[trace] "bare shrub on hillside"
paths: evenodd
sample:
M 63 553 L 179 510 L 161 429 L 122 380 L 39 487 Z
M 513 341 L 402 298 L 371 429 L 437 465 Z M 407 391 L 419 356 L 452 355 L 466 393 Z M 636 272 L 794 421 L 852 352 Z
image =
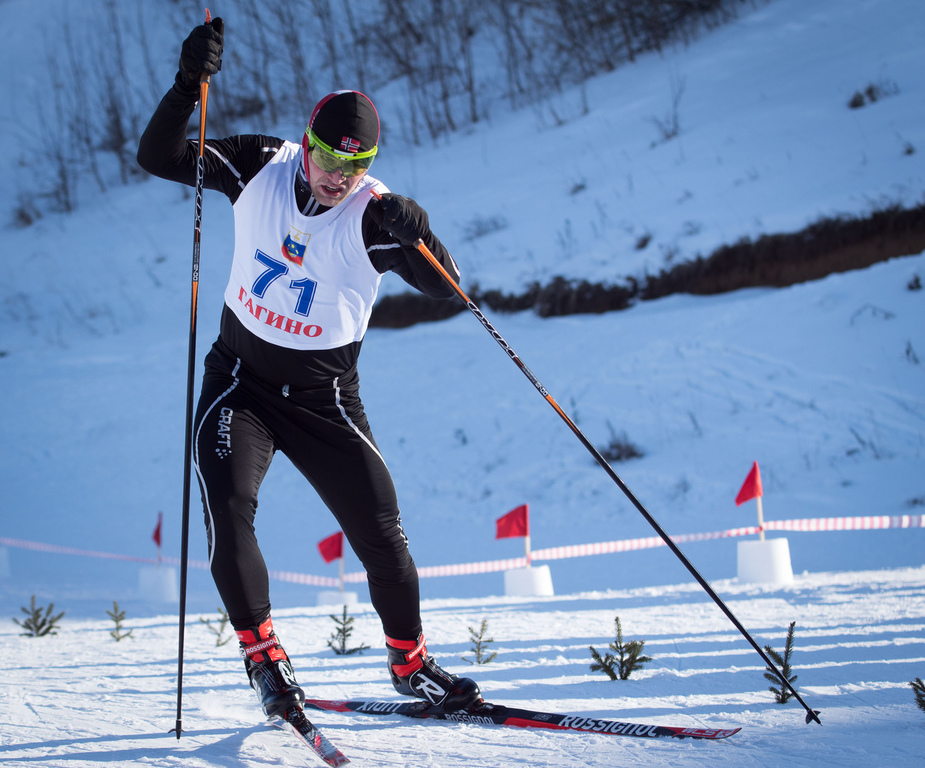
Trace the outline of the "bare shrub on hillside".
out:
M 868 217 L 834 217 L 821 219 L 797 233 L 762 235 L 756 240 L 745 238 L 731 245 L 720 247 L 707 258 L 699 257 L 647 278 L 641 298 L 652 299 L 676 293 L 708 295 L 753 286 L 784 286 L 822 277 L 831 273 L 866 267 L 893 255 L 919 253 L 925 246 L 925 204 L 906 210 L 896 204 L 876 210 Z
M 376 100 L 379 92 L 405 93 L 405 107 L 397 111 L 411 142 L 438 141 L 447 134 L 486 119 L 493 101 L 505 98 L 514 109 L 543 103 L 559 122 L 570 119 L 549 101 L 551 95 L 618 66 L 646 50 L 660 50 L 671 40 L 690 41 L 701 26 L 712 27 L 734 17 L 740 4 L 757 0 L 553 0 L 385 0 L 360 7 L 345 0 L 227 0 L 222 15 L 226 23 L 225 63 L 210 93 L 210 133 L 220 135 L 258 130 L 305 118 L 315 101 L 331 89 L 359 88 Z M 54 118 L 47 114 L 36 141 L 60 147 L 47 176 L 36 183 L 50 188 L 58 210 L 74 209 L 78 181 L 88 173 L 101 189 L 111 182 L 101 160 L 114 156 L 121 184 L 139 172 L 134 162 L 134 147 L 158 97 L 140 98 L 138 83 L 116 74 L 141 72 L 152 95 L 170 87 L 163 70 L 174 67 L 182 38 L 196 22 L 186 9 L 173 8 L 169 20 L 178 37 L 174 52 L 151 54 L 148 25 L 139 3 L 137 14 L 126 14 L 115 0 L 105 0 L 101 8 L 107 16 L 92 31 L 92 40 L 75 44 L 76 32 L 65 18 L 56 31 L 62 49 L 49 53 L 47 64 Z M 584 91 L 580 92 L 582 114 L 591 109 Z M 134 51 L 121 41 L 137 40 Z
M 848 103 L 849 108 L 854 109 L 860 108 L 866 105 L 875 103 L 886 97 L 896 95 L 899 91 L 897 84 L 890 80 L 883 79 L 877 82 L 871 82 L 862 90 L 855 91 Z

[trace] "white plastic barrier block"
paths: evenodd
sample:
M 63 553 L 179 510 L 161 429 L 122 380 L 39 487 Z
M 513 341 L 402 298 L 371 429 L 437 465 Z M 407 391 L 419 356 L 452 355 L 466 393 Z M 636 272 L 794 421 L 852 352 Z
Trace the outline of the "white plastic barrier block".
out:
M 356 592 L 348 591 L 336 591 L 330 590 L 328 591 L 322 591 L 318 593 L 316 604 L 320 606 L 325 605 L 347 606 L 354 605 L 358 602 L 358 597 Z
M 794 582 L 788 541 L 785 537 L 761 541 L 741 541 L 737 543 L 737 578 L 740 583 L 764 583 L 784 585 Z
M 536 567 L 528 567 L 504 571 L 505 596 L 554 596 L 550 569 L 548 564 Z
M 144 600 L 168 603 L 178 603 L 179 595 L 177 583 L 177 573 L 175 568 L 164 566 L 153 566 L 151 567 L 142 567 L 139 572 L 139 597 Z

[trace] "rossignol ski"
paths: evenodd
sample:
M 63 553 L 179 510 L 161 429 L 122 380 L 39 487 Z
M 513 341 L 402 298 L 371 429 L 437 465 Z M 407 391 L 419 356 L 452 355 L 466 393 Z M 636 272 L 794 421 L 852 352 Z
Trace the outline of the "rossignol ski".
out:
M 740 728 L 724 729 L 690 728 L 617 721 L 583 716 L 552 713 L 481 702 L 466 710 L 449 712 L 422 701 L 397 702 L 366 700 L 337 700 L 309 699 L 304 702 L 305 707 L 325 711 L 385 716 L 398 715 L 412 718 L 441 720 L 462 723 L 581 732 L 640 738 L 668 738 L 717 740 L 727 738 L 738 732 Z
M 335 767 L 345 765 L 351 762 L 319 730 L 306 716 L 302 710 L 297 707 L 292 707 L 284 715 L 271 718 L 269 722 L 280 729 L 289 730 L 302 742 L 307 746 L 327 765 Z

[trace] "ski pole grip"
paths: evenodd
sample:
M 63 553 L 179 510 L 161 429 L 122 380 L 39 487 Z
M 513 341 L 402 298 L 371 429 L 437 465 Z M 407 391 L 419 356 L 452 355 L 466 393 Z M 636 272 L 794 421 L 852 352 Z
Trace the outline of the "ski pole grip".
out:
M 210 76 L 204 72 L 200 72 L 200 86 L 204 85 L 208 86 L 210 82 Z M 205 12 L 206 17 L 205 22 L 207 24 L 211 24 L 211 16 L 210 11 L 206 7 Z M 201 89 L 201 99 L 203 95 L 202 88 Z

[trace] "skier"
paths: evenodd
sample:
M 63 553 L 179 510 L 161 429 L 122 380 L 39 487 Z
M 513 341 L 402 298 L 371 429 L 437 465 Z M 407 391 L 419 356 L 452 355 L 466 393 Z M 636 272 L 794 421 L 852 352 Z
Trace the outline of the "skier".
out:
M 283 452 L 314 488 L 336 518 L 367 573 L 371 600 L 384 629 L 391 682 L 399 693 L 418 697 L 449 710 L 465 709 L 481 699 L 476 682 L 444 672 L 428 652 L 422 631 L 418 577 L 402 526 L 393 481 L 373 437 L 359 395 L 357 360 L 382 274 L 390 270 L 426 295 L 445 299 L 453 292 L 413 245 L 420 237 L 454 279 L 460 274 L 454 260 L 430 230 L 426 213 L 414 200 L 394 194 L 367 173 L 378 151 L 379 119 L 371 100 L 359 92 L 346 90 L 326 95 L 314 108 L 301 144 L 263 135 L 240 135 L 205 141 L 204 187 L 223 192 L 234 206 L 235 246 L 218 337 L 208 354 L 194 425 L 193 459 L 203 503 L 211 572 L 241 646 L 248 677 L 267 715 L 282 714 L 306 698 L 272 624 L 267 569 L 254 532 L 258 489 L 277 450 Z M 175 83 L 158 105 L 139 143 L 138 162 L 149 174 L 195 187 L 199 141 L 186 140 L 187 126 L 198 100 L 201 72 L 213 76 L 221 69 L 224 23 L 219 17 L 194 29 L 183 43 Z

